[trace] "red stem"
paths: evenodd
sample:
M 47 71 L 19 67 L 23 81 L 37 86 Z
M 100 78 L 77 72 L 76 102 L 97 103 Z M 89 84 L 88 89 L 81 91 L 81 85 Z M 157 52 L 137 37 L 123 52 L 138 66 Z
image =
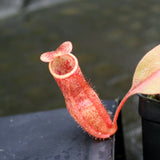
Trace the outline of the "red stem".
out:
M 132 95 L 133 95 L 133 93 L 130 89 L 129 91 L 122 100 L 119 105 L 115 113 L 113 121 L 113 124 L 116 124 L 117 122 L 118 117 L 121 110 L 124 104 L 128 98 Z

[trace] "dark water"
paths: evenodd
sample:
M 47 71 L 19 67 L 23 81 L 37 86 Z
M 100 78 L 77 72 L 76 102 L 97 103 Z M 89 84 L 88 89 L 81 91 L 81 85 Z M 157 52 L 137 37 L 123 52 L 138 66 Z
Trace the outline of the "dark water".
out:
M 0 21 L 0 111 L 0 116 L 2 116 L 46 110 L 65 107 L 64 99 L 52 76 L 49 73 L 47 64 L 40 62 L 39 58 L 40 54 L 46 51 L 53 50 L 64 41 L 69 40 L 73 42 L 73 53 L 78 57 L 80 66 L 85 76 L 98 93 L 101 99 L 114 99 L 118 97 L 122 98 L 129 89 L 131 84 L 133 73 L 138 62 L 144 54 L 156 45 L 160 43 L 160 4 L 158 0 L 134 1 L 130 0 L 126 1 L 122 0 L 117 1 L 105 0 L 75 0 L 51 6 L 47 8 L 32 12 L 28 12 L 21 10 L 18 15 Z M 123 109 L 123 119 L 126 141 L 127 155 L 129 160 L 141 159 L 142 149 L 141 144 L 141 133 L 140 120 L 137 111 L 138 100 L 136 96 L 132 96 L 128 101 Z

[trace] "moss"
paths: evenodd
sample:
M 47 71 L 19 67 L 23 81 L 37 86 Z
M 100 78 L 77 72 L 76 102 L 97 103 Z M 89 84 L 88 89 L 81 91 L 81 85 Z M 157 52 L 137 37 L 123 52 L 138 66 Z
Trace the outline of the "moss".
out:
M 153 95 L 147 95 L 145 96 L 151 99 L 158 100 L 160 100 L 160 94 L 157 94 Z

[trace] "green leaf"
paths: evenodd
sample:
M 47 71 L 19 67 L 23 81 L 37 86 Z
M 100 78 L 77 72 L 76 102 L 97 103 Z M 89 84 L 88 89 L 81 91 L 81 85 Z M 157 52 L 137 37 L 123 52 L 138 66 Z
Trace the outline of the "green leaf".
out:
M 158 45 L 146 54 L 142 59 L 137 66 L 137 67 L 134 74 L 133 79 L 132 86 L 130 90 L 134 93 L 131 94 L 139 93 L 148 94 L 156 94 L 160 93 L 160 45 Z
M 146 54 L 141 60 L 138 64 L 135 71 L 133 78 L 132 85 L 130 89 L 123 99 L 122 100 L 117 109 L 114 118 L 113 123 L 116 123 L 120 111 L 122 107 L 128 98 L 134 94 L 140 93 L 145 94 L 152 95 L 156 94 L 160 94 L 160 45 L 158 45 Z

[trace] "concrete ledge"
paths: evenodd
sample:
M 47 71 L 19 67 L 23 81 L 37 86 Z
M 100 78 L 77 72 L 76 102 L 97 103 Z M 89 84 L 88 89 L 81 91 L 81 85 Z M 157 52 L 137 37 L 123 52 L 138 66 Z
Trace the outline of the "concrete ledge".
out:
M 0 129 L 1 127 L 0 135 L 0 160 L 85 160 L 114 160 L 114 136 L 110 139 L 103 141 L 97 141 L 92 138 L 80 128 L 77 124 L 68 113 L 67 109 L 59 109 L 57 110 L 20 115 L 5 117 L 0 118 Z M 111 105 L 113 110 L 109 112 L 113 114 L 116 107 L 116 101 L 104 101 L 107 108 Z

